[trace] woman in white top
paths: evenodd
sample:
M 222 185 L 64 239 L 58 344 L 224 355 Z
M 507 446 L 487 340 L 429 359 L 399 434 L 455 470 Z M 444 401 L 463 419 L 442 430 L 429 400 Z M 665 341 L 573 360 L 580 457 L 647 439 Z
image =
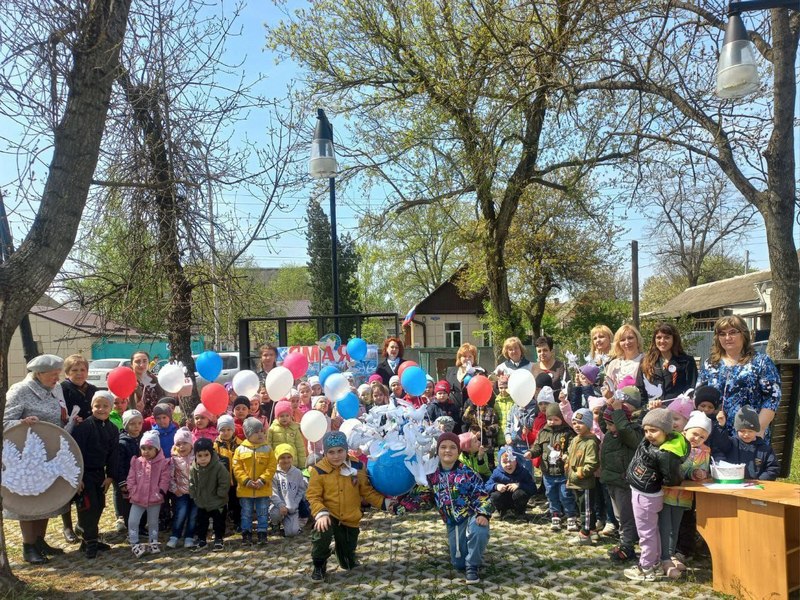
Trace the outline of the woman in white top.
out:
M 611 397 L 613 391 L 617 389 L 624 378 L 630 376 L 634 381 L 638 381 L 638 377 L 643 356 L 643 340 L 639 331 L 633 325 L 623 324 L 614 335 L 613 349 L 615 358 L 608 363 L 605 369 L 606 382 L 605 397 Z

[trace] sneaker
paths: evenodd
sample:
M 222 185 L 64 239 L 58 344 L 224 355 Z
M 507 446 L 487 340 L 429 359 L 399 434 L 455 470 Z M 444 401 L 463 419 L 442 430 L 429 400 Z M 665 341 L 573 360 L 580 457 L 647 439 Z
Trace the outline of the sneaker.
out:
M 657 575 L 654 567 L 643 568 L 640 564 L 622 571 L 626 578 L 636 581 L 651 582 L 656 581 Z
M 597 520 L 596 525 L 596 529 L 599 530 L 603 530 L 606 525 L 606 521 L 602 520 Z
M 124 518 L 120 516 L 116 519 L 115 524 L 115 528 L 116 532 L 122 533 L 127 531 L 127 528 L 124 521 Z
M 672 557 L 672 561 L 674 565 L 679 571 L 683 572 L 687 570 L 685 563 L 685 558 L 683 558 L 681 554 L 680 556 L 677 552 L 676 555 Z
M 224 550 L 224 545 L 223 541 L 219 540 L 216 540 L 213 545 L 212 552 L 220 552 Z
M 618 545 L 613 548 L 609 551 L 609 555 L 612 561 L 617 562 L 624 562 L 635 559 L 637 558 L 633 548 Z
M 567 532 L 579 532 L 580 528 L 577 522 L 577 517 L 567 517 Z
M 607 536 L 615 536 L 618 532 L 618 528 L 612 523 L 606 523 L 605 527 L 601 528 L 598 523 L 598 530 L 600 530 L 600 535 Z
M 176 536 L 171 536 L 168 540 L 167 544 L 166 545 L 167 547 L 173 549 L 177 547 L 178 545 L 179 540 Z
M 208 543 L 204 540 L 199 540 L 194 546 L 191 551 L 197 553 L 202 551 L 206 549 Z
M 599 543 L 600 541 L 600 537 L 599 533 L 595 530 L 594 530 L 590 532 L 590 537 L 593 543 Z
M 579 532 L 578 536 L 570 539 L 569 542 L 570 545 L 593 545 L 593 540 L 591 535 L 587 535 L 582 532 Z
M 161 550 L 159 542 L 149 543 L 149 552 L 152 554 L 157 554 L 161 553 Z
M 682 573 L 674 564 L 671 560 L 666 560 L 661 562 L 661 567 L 666 577 L 673 580 L 681 578 Z
M 194 548 L 196 544 L 194 538 L 190 537 L 186 537 L 184 541 L 184 547 L 187 548 Z
M 551 519 L 551 530 L 554 531 L 560 531 L 562 527 L 562 521 L 560 517 L 556 516 Z
M 312 577 L 312 581 L 316 583 L 320 583 L 324 581 L 326 573 L 326 565 L 323 561 L 323 563 L 315 563 L 313 568 Z
M 260 546 L 266 545 L 267 541 L 267 532 L 265 531 L 261 531 L 257 532 L 257 545 Z
M 478 569 L 474 567 L 467 567 L 465 575 L 465 584 L 476 584 L 480 582 L 480 578 L 478 574 Z
M 242 534 L 242 545 L 245 546 L 250 546 L 252 543 L 252 536 L 251 531 L 245 531 L 243 530 L 241 536 Z
M 132 552 L 136 558 L 140 558 L 145 555 L 148 549 L 147 545 L 143 544 L 136 544 L 132 546 Z

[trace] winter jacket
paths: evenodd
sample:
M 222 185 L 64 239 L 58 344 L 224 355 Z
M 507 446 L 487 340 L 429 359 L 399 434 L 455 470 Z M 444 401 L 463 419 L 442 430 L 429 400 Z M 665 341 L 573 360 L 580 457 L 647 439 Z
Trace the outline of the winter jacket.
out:
M 87 382 L 83 390 L 67 379 L 60 383 L 68 414 L 70 414 L 74 406 L 78 406 L 80 410 L 78 416 L 83 419 L 87 419 L 92 415 L 91 406 L 92 399 L 98 388 Z
M 123 431 L 124 429 L 122 418 L 122 415 L 113 408 L 109 414 L 109 421 L 113 423 L 119 432 Z
M 236 485 L 236 481 L 233 469 L 233 458 L 236 449 L 240 444 L 234 433 L 234 437 L 229 441 L 224 441 L 218 436 L 214 443 L 214 450 L 219 456 L 221 460 L 226 466 L 229 472 L 230 478 L 230 485 Z
M 118 469 L 118 444 L 119 432 L 115 425 L 108 420 L 100 420 L 92 415 L 73 429 L 72 435 L 81 451 L 83 457 L 84 467 L 83 480 L 85 484 L 98 484 L 108 477 L 113 478 Z
M 170 421 L 169 425 L 165 428 L 162 428 L 156 424 L 152 425 L 152 430 L 157 432 L 159 435 L 160 446 L 165 457 L 171 457 L 175 434 L 178 428 L 174 422 Z
M 326 457 L 309 468 L 310 476 L 306 497 L 310 505 L 312 515 L 315 519 L 328 515 L 339 520 L 341 524 L 350 527 L 358 527 L 362 517 L 361 504 L 362 498 L 378 509 L 384 504 L 384 496 L 372 487 L 365 471 L 364 465 L 357 461 L 345 462 L 337 467 L 332 466 Z
M 595 473 L 600 466 L 599 440 L 591 433 L 586 437 L 576 436 L 569 445 L 565 467 L 565 473 L 567 477 L 567 489 L 594 489 L 596 480 Z
M 250 497 L 255 498 L 268 497 L 272 494 L 271 482 L 277 467 L 277 461 L 271 446 L 265 442 L 255 445 L 248 440 L 244 440 L 236 449 L 233 460 L 233 469 L 237 485 L 237 497 Z M 265 484 L 259 489 L 247 487 L 247 482 L 261 480 Z
M 456 462 L 450 470 L 444 470 L 440 467 L 426 478 L 433 495 L 434 501 L 444 522 L 449 525 L 460 525 L 474 515 L 480 515 L 489 518 L 494 510 L 488 494 L 484 487 L 484 483 L 480 476 L 460 462 Z
M 531 458 L 541 457 L 541 468 L 544 475 L 553 476 L 565 476 L 565 459 L 570 442 L 577 435 L 569 426 L 563 424 L 555 427 L 546 426 L 538 433 L 537 438 L 531 448 Z
M 482 459 L 478 459 L 478 453 L 471 453 L 461 452 L 459 456 L 459 461 L 480 475 L 483 481 L 491 475 L 491 470 L 489 464 L 489 453 L 485 453 Z
M 690 448 L 689 455 L 682 464 L 680 470 L 683 478 L 687 480 L 701 481 L 709 477 L 710 449 L 704 444 L 696 448 Z M 670 487 L 664 490 L 664 503 L 669 505 L 678 506 L 688 509 L 692 507 L 694 493 L 680 487 Z
M 538 413 L 538 407 L 535 401 L 533 400 L 523 408 L 515 404 L 508 415 L 505 427 L 505 437 L 510 437 L 512 445 L 517 445 L 528 446 L 535 442 L 535 435 L 533 431 L 534 422 Z M 523 429 L 527 430 L 527 434 L 523 436 Z
M 296 461 L 298 465 L 305 465 L 307 456 L 305 442 L 298 424 L 293 422 L 286 427 L 281 426 L 277 418 L 270 426 L 267 432 L 267 443 L 274 448 L 283 443 L 290 445 L 295 449 L 296 455 Z
M 496 467 L 484 487 L 487 493 L 491 494 L 496 488 L 498 484 L 508 484 L 517 483 L 521 489 L 530 495 L 534 494 L 536 490 L 534 481 L 529 471 L 524 467 L 518 461 L 514 471 L 510 474 L 505 471 L 502 467 Z
M 199 466 L 195 460 L 191 465 L 189 479 L 189 492 L 192 499 L 197 506 L 207 511 L 215 511 L 226 505 L 228 501 L 229 485 L 230 477 L 227 469 L 219 459 L 216 453 L 212 452 L 209 464 L 205 466 Z
M 689 445 L 683 435 L 672 432 L 661 446 L 654 446 L 643 437 L 626 472 L 626 479 L 633 489 L 650 494 L 659 494 L 664 486 L 679 485 L 682 480 L 680 469 L 681 465 L 689 453 Z
M 745 479 L 770 480 L 776 480 L 780 471 L 779 462 L 770 444 L 763 439 L 757 437 L 752 443 L 746 443 L 739 439 L 737 434 L 727 438 L 723 438 L 723 442 L 720 447 L 712 449 L 715 461 L 724 460 L 733 464 L 746 464 L 745 473 Z
M 454 419 L 455 423 L 454 431 L 461 431 L 461 418 L 459 406 L 453 402 L 440 403 L 439 401 L 435 400 L 427 405 L 427 415 L 430 421 L 433 422 L 439 417 L 444 416 L 448 416 Z
M 118 444 L 119 448 L 118 451 L 117 470 L 114 476 L 115 481 L 118 485 L 123 487 L 127 485 L 126 479 L 130 470 L 131 460 L 140 455 L 139 444 L 141 437 L 134 438 L 124 431 L 119 434 Z
M 625 478 L 628 467 L 634 456 L 640 442 L 643 438 L 643 431 L 641 425 L 633 420 L 629 421 L 622 409 L 613 410 L 612 416 L 617 432 L 613 433 L 607 430 L 600 447 L 600 459 L 602 467 L 600 478 L 601 483 L 610 486 L 627 488 L 629 485 Z
M 573 412 L 581 408 L 588 408 L 588 397 L 596 397 L 601 395 L 600 386 L 594 386 L 590 385 L 586 386 L 574 385 L 569 386 L 569 395 L 568 400 Z
M 306 491 L 308 487 L 308 483 L 300 470 L 296 467 L 292 466 L 289 470 L 285 472 L 278 467 L 272 481 L 272 505 L 278 508 L 286 507 L 290 514 L 297 511 L 300 503 L 305 497 Z
M 182 456 L 177 452 L 177 448 L 173 448 L 171 459 L 172 469 L 170 487 L 169 491 L 178 496 L 182 496 L 189 493 L 189 481 L 190 471 L 194 458 L 194 454 L 191 450 L 188 455 Z
M 215 441 L 218 435 L 218 432 L 215 426 L 211 424 L 208 427 L 200 429 L 196 428 L 192 430 L 192 444 L 202 438 L 211 440 L 212 442 Z
M 146 507 L 163 503 L 169 488 L 171 467 L 170 461 L 159 452 L 154 459 L 148 460 L 141 456 L 131 459 L 130 468 L 127 480 L 130 504 Z
M 506 390 L 504 390 L 497 394 L 495 398 L 494 411 L 498 420 L 498 429 L 496 437 L 497 443 L 497 447 L 502 447 L 505 443 L 505 429 L 509 414 L 515 403 Z

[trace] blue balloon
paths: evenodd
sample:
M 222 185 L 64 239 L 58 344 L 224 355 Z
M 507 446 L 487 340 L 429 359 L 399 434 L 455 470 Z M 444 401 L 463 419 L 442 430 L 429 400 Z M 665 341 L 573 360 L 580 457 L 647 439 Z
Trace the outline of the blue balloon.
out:
M 219 354 L 213 351 L 205 351 L 199 355 L 195 361 L 195 365 L 198 373 L 207 381 L 212 382 L 217 379 L 221 372 L 223 367 L 223 361 Z
M 347 352 L 353 360 L 360 361 L 366 357 L 367 351 L 367 344 L 365 340 L 361 338 L 353 338 L 347 342 Z
M 360 403 L 358 398 L 355 393 L 351 392 L 336 402 L 336 408 L 339 415 L 344 419 L 356 418 L 358 415 Z
M 427 380 L 425 372 L 420 366 L 412 366 L 405 369 L 404 370 L 401 376 L 401 384 L 404 390 L 413 396 L 419 396 L 423 394 L 427 385 Z
M 393 451 L 388 450 L 376 459 L 370 459 L 367 466 L 367 471 L 373 487 L 382 494 L 386 496 L 398 496 L 406 493 L 411 490 L 415 483 L 414 477 L 404 463 L 405 455 L 392 456 Z
M 325 381 L 329 375 L 340 372 L 338 368 L 331 365 L 329 365 L 324 367 L 320 370 L 319 375 L 320 385 L 324 386 Z

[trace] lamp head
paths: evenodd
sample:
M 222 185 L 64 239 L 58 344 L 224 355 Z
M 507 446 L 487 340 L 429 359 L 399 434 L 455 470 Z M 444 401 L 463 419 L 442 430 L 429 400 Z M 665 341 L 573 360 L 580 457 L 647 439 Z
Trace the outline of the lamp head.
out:
M 720 52 L 717 70 L 716 95 L 722 98 L 740 98 L 759 90 L 759 78 L 755 60 L 755 52 L 739 13 L 733 13 L 729 15 L 723 46 Z
M 319 179 L 336 177 L 337 172 L 337 164 L 334 151 L 332 129 L 331 125 L 327 118 L 323 109 L 317 109 L 317 121 L 311 148 L 311 156 L 309 164 L 309 173 L 311 177 Z

